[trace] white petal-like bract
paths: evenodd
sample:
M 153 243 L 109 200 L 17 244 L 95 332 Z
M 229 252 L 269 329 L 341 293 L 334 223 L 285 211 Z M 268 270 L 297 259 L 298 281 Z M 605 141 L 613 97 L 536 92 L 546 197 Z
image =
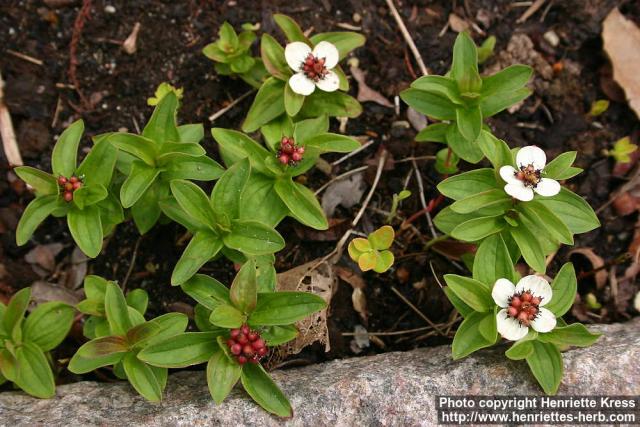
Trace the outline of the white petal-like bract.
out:
M 516 293 L 521 293 L 529 290 L 534 296 L 541 298 L 540 306 L 543 306 L 550 302 L 552 298 L 552 289 L 549 283 L 542 277 L 534 275 L 529 275 L 522 278 L 517 284 L 515 288 Z
M 519 183 L 521 184 L 522 182 L 516 178 L 515 173 L 516 175 L 517 171 L 514 167 L 510 166 L 502 166 L 499 171 L 501 177 L 505 182 L 510 183 L 518 184 Z
M 320 89 L 326 92 L 333 92 L 339 88 L 339 78 L 336 73 L 332 71 L 328 71 L 328 73 L 322 78 L 315 82 L 316 86 Z
M 290 87 L 294 92 L 305 96 L 309 95 L 314 92 L 316 86 L 314 82 L 308 78 L 302 73 L 297 73 L 290 77 L 289 82 Z
M 522 201 L 531 201 L 534 196 L 534 191 L 529 187 L 527 187 L 520 181 L 512 183 L 509 183 L 504 186 L 504 189 L 506 193 L 515 198 Z
M 545 308 L 540 308 L 537 317 L 531 322 L 531 326 L 534 330 L 538 332 L 543 333 L 549 332 L 555 328 L 557 321 L 555 315 L 549 310 Z
M 329 70 L 333 68 L 338 64 L 339 58 L 339 53 L 336 47 L 332 43 L 325 41 L 320 41 L 313 49 L 313 54 L 315 58 L 321 59 L 325 59 L 324 65 Z
M 548 197 L 553 196 L 559 193 L 561 189 L 560 184 L 555 180 L 547 178 L 542 178 L 535 188 L 534 191 L 542 196 L 546 196 Z
M 546 155 L 544 151 L 540 148 L 536 146 L 528 146 L 520 149 L 516 156 L 516 163 L 519 167 L 533 165 L 536 170 L 541 170 L 545 168 L 546 162 Z
M 508 317 L 506 309 L 501 309 L 497 314 L 497 330 L 503 338 L 514 341 L 516 341 L 526 336 L 528 332 L 528 327 L 522 325 L 516 320 L 510 317 Z
M 492 296 L 496 304 L 500 307 L 504 308 L 509 305 L 509 299 L 514 295 L 515 291 L 515 285 L 510 281 L 506 279 L 502 278 L 496 281 L 492 290 Z
M 302 65 L 311 51 L 312 51 L 310 47 L 306 44 L 302 42 L 293 42 L 286 45 L 285 50 L 285 58 L 289 66 L 296 72 L 300 71 Z

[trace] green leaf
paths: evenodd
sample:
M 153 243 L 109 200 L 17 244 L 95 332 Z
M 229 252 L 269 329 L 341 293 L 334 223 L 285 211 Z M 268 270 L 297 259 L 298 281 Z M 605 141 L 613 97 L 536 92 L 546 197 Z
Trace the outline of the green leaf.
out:
M 342 135 L 331 133 L 323 133 L 306 140 L 304 145 L 318 148 L 322 152 L 329 152 L 348 153 L 357 149 L 360 147 L 360 143 L 353 138 Z
M 460 359 L 480 349 L 492 346 L 496 340 L 488 340 L 480 331 L 480 326 L 483 321 L 490 316 L 496 318 L 493 310 L 485 313 L 473 312 L 468 315 L 461 324 L 456 332 L 452 345 L 452 356 L 454 360 Z
M 482 336 L 488 341 L 496 342 L 498 338 L 497 325 L 497 319 L 496 315 L 498 310 L 498 306 L 494 306 L 493 316 L 486 316 L 480 321 L 479 326 L 479 331 Z
M 494 189 L 499 188 L 496 182 L 495 174 L 492 169 L 484 168 L 477 169 L 448 178 L 440 183 L 437 187 L 442 194 L 454 200 L 459 200 L 473 195 L 477 193 Z
M 326 41 L 334 45 L 338 51 L 340 60 L 344 59 L 349 53 L 359 47 L 363 46 L 367 40 L 362 34 L 354 32 L 328 32 L 326 33 L 321 33 L 311 36 L 310 39 L 311 43 L 315 46 L 322 41 Z
M 242 384 L 246 392 L 265 410 L 281 417 L 292 417 L 292 409 L 286 397 L 270 377 L 263 367 L 259 364 L 248 363 L 243 366 L 241 377 Z
M 557 196 L 539 198 L 537 201 L 545 206 L 563 221 L 572 233 L 576 234 L 585 233 L 599 227 L 600 222 L 590 205 L 581 197 L 563 187 Z
M 482 84 L 478 69 L 478 62 L 476 45 L 467 32 L 461 32 L 458 35 L 454 44 L 453 53 L 453 59 L 450 73 L 452 78 L 457 81 L 460 92 L 478 92 Z
M 217 223 L 215 214 L 209 202 L 209 199 L 202 189 L 192 182 L 184 180 L 173 180 L 170 184 L 172 194 L 182 208 L 186 212 L 199 222 L 212 228 Z
M 273 14 L 273 18 L 276 23 L 285 35 L 289 42 L 298 41 L 308 43 L 308 40 L 298 25 L 293 19 L 286 15 L 282 14 Z
M 478 137 L 482 128 L 482 116 L 480 108 L 476 107 L 470 108 L 456 108 L 456 121 L 457 127 L 461 135 L 468 141 L 474 143 Z
M 514 164 L 513 156 L 508 145 L 504 141 L 497 138 L 488 131 L 482 129 L 476 143 L 484 155 L 491 163 L 496 170 L 505 165 L 510 165 Z
M 538 272 L 543 273 L 546 271 L 545 257 L 544 252 L 536 236 L 529 231 L 526 227 L 522 226 L 510 227 L 509 230 L 513 238 L 521 251 L 523 257 L 529 266 Z
M 255 261 L 250 260 L 243 265 L 238 272 L 230 288 L 229 295 L 230 299 L 234 306 L 244 313 L 250 313 L 256 307 L 257 297 L 256 268 Z
M 48 195 L 57 195 L 58 191 L 58 186 L 56 178 L 52 175 L 35 168 L 27 166 L 21 166 L 14 168 L 14 171 L 19 178 L 32 187 L 39 196 Z
M 129 350 L 123 337 L 108 336 L 91 340 L 80 347 L 69 362 L 68 368 L 72 373 L 81 374 L 90 372 L 98 368 L 115 364 L 119 362 Z
M 165 165 L 162 176 L 164 180 L 169 181 L 176 179 L 194 180 L 203 181 L 209 181 L 217 179 L 223 174 L 224 170 L 221 165 L 212 159 L 206 156 L 195 157 L 183 154 L 174 154 L 171 162 Z
M 273 37 L 266 33 L 262 35 L 260 46 L 261 56 L 263 63 L 269 74 L 282 80 L 287 80 L 291 73 L 291 72 L 285 60 L 284 49 Z
M 429 125 L 423 129 L 415 136 L 415 140 L 419 142 L 431 142 L 446 143 L 446 134 L 450 124 L 442 123 L 435 123 Z
M 496 216 L 489 216 L 472 219 L 464 222 L 454 228 L 451 232 L 451 236 L 459 240 L 470 242 L 474 242 L 482 239 L 486 237 L 499 232 L 505 228 L 506 224 L 501 215 Z
M 53 211 L 60 207 L 59 198 L 57 194 L 43 196 L 37 197 L 28 204 L 19 220 L 16 231 L 16 243 L 20 246 L 28 242 L 36 229 Z
M 102 247 L 103 233 L 99 209 L 96 205 L 86 206 L 83 210 L 75 209 L 68 210 L 67 218 L 67 222 L 71 235 L 78 246 L 89 258 L 94 258 L 99 254 Z
M 226 246 L 244 253 L 248 255 L 261 255 L 273 253 L 282 250 L 285 246 L 285 242 L 281 235 L 274 229 L 256 221 L 244 220 L 233 220 L 231 223 L 231 231 L 223 236 L 223 241 Z
M 84 176 L 84 186 L 91 186 L 99 185 L 108 188 L 111 182 L 112 177 L 117 158 L 118 152 L 114 145 L 109 142 L 106 137 L 97 141 L 80 165 L 76 171 L 76 176 Z
M 155 143 L 157 148 L 166 142 L 180 142 L 180 136 L 177 128 L 176 119 L 178 104 L 178 98 L 173 90 L 164 96 L 155 108 L 153 114 L 143 131 L 142 135 Z
M 567 326 L 554 328 L 553 330 L 547 333 L 539 334 L 538 340 L 542 342 L 554 344 L 561 346 L 567 345 L 581 347 L 587 347 L 593 345 L 599 338 L 603 334 L 597 333 L 591 333 L 582 323 L 574 323 Z
M 447 286 L 442 288 L 445 294 L 451 303 L 454 307 L 460 314 L 464 318 L 468 317 L 471 313 L 475 313 L 475 311 L 465 303 Z
M 530 79 L 533 73 L 533 69 L 526 65 L 516 64 L 508 67 L 490 76 L 482 78 L 483 84 L 482 82 L 481 96 L 485 97 L 500 94 L 504 94 L 509 92 L 513 92 L 524 87 Z
M 97 300 L 103 301 L 106 293 L 106 289 L 108 281 L 101 277 L 94 275 L 87 275 L 84 280 L 84 289 L 85 295 L 88 299 Z
M 464 103 L 459 94 L 457 83 L 453 79 L 444 76 L 428 75 L 419 78 L 412 83 L 410 87 L 420 90 L 446 97 L 448 99 L 452 102 L 459 105 L 463 105 Z
M 317 90 L 311 95 L 307 96 L 299 115 L 306 118 L 317 117 L 326 114 L 333 117 L 343 117 L 354 118 L 359 116 L 362 112 L 362 106 L 356 99 L 341 91 L 327 92 Z
M 183 291 L 199 303 L 211 310 L 220 304 L 232 304 L 229 295 L 229 289 L 224 286 L 223 284 L 211 277 L 201 274 L 196 274 L 181 285 Z
M 287 180 L 282 179 L 275 182 L 274 188 L 280 198 L 287 207 L 294 218 L 306 225 L 318 230 L 324 230 L 328 229 L 328 222 L 321 207 L 313 193 L 307 188 L 300 184 L 294 182 L 289 179 Z
M 557 177 L 562 175 L 565 171 L 570 168 L 575 161 L 577 155 L 577 151 L 569 151 L 559 155 L 547 164 L 544 169 L 543 174 L 547 177 L 553 179 L 560 179 Z
M 492 286 L 499 278 L 505 278 L 514 283 L 517 281 L 517 276 L 507 247 L 501 235 L 497 234 L 485 238 L 479 246 L 474 259 L 473 268 L 473 277 L 474 279 Z
M 205 226 L 193 218 L 186 212 L 182 208 L 174 198 L 170 196 L 159 201 L 159 206 L 164 214 L 172 220 L 180 224 L 193 234 L 194 234 L 198 231 L 206 228 Z
M 258 91 L 243 123 L 241 128 L 245 132 L 251 132 L 255 131 L 265 124 L 274 119 L 285 112 L 284 97 L 284 91 L 286 83 L 274 77 L 269 77 L 263 84 Z
M 451 210 L 449 206 L 447 206 L 439 212 L 433 220 L 437 228 L 444 233 L 450 235 L 453 230 L 460 224 L 469 220 L 477 218 L 477 214 L 458 214 Z
M 219 29 L 220 45 L 222 49 L 228 52 L 234 52 L 238 48 L 239 44 L 239 40 L 237 34 L 233 28 L 229 23 L 225 21 Z
M 167 196 L 169 192 L 167 184 L 158 180 L 156 180 L 142 195 L 138 200 L 131 208 L 131 214 L 140 234 L 144 234 L 152 228 L 159 219 L 161 212 L 158 202 L 160 197 Z
M 233 130 L 218 128 L 213 128 L 211 132 L 219 147 L 221 155 L 226 165 L 230 166 L 248 157 L 251 163 L 251 169 L 267 175 L 270 173 L 264 164 L 264 158 L 272 155 L 269 151 L 255 141 L 244 134 Z
M 14 331 L 20 328 L 24 319 L 25 314 L 28 307 L 31 296 L 31 288 L 24 288 L 13 295 L 7 306 L 2 319 L 2 324 L 4 331 L 10 336 L 14 335 Z
M 135 204 L 155 181 L 160 174 L 161 170 L 137 160 L 132 163 L 132 171 L 123 184 L 120 190 L 120 198 L 123 208 L 129 208 Z
M 94 185 L 88 185 L 81 187 L 73 192 L 73 202 L 79 209 L 83 209 L 88 206 L 96 204 L 103 200 L 107 198 L 108 192 L 106 188 L 101 185 L 98 184 Z
M 554 214 L 551 210 L 544 205 L 535 200 L 522 205 L 520 212 L 531 221 L 547 232 L 552 237 L 559 242 L 569 245 L 573 245 L 574 241 L 573 236 L 571 232 L 560 218 Z
M 482 208 L 491 206 L 502 208 L 504 212 L 509 209 L 509 207 L 513 205 L 512 200 L 505 192 L 504 190 L 498 189 L 492 189 L 486 191 L 480 192 L 457 201 L 451 205 L 451 209 L 455 212 L 463 214 L 475 212 Z
M 169 368 L 180 368 L 195 365 L 206 362 L 219 349 L 216 339 L 220 332 L 188 332 L 182 334 L 176 335 L 164 341 L 150 345 L 138 353 L 138 359 L 153 366 Z
M 290 341 L 294 339 L 298 336 L 298 329 L 293 325 L 284 325 L 280 326 L 271 326 L 261 331 L 261 336 L 265 341 L 268 346 L 275 346 L 283 344 Z
M 281 200 L 275 190 L 275 180 L 256 173 L 250 175 L 249 179 L 240 197 L 240 202 L 239 215 L 240 219 L 249 219 L 257 221 L 269 226 L 274 227 L 279 224 L 289 211 L 287 207 Z
M 141 289 L 133 289 L 127 293 L 125 298 L 128 306 L 133 308 L 139 312 L 140 314 L 144 315 L 147 309 L 148 303 L 148 294 L 145 290 Z
M 185 155 L 193 157 L 198 157 L 206 155 L 206 150 L 200 145 L 196 143 L 168 142 L 165 142 L 159 149 L 157 159 L 157 164 L 163 166 L 171 162 L 178 155 Z
M 154 325 L 156 330 L 155 334 L 142 341 L 139 341 L 135 344 L 140 348 L 155 343 L 160 342 L 179 334 L 184 333 L 184 332 L 188 325 L 189 318 L 183 313 L 172 312 L 157 317 L 145 323 L 147 324 Z
M 462 301 L 477 312 L 482 312 L 493 311 L 495 304 L 491 295 L 490 285 L 467 277 L 450 274 L 446 274 L 444 278 L 450 290 L 454 292 Z
M 525 359 L 530 356 L 533 352 L 533 346 L 530 340 L 523 339 L 513 343 L 513 345 L 504 353 L 508 358 L 512 360 L 521 360 Z
M 490 36 L 485 39 L 481 45 L 477 48 L 478 60 L 478 64 L 483 64 L 487 60 L 493 55 L 496 42 L 496 36 Z
M 552 312 L 558 318 L 564 315 L 571 307 L 574 303 L 577 291 L 577 280 L 574 267 L 571 263 L 565 263 L 557 274 L 551 285 L 552 291 L 553 291 L 551 299 L 545 307 Z
M 117 148 L 134 156 L 146 164 L 151 167 L 155 166 L 156 152 L 154 141 L 139 135 L 128 133 L 119 133 L 110 134 L 107 140 Z
M 240 214 L 240 199 L 249 178 L 251 171 L 250 159 L 246 158 L 231 166 L 222 176 L 216 184 L 211 194 L 211 205 L 215 211 L 225 213 L 230 219 L 238 218 Z
M 211 357 L 208 362 L 206 374 L 208 387 L 211 395 L 216 404 L 220 404 L 227 396 L 240 378 L 242 370 L 242 366 L 231 360 L 225 354 L 220 348 Z
M 449 148 L 443 148 L 436 153 L 436 159 L 435 168 L 438 173 L 445 174 L 454 174 L 458 172 L 458 165 L 460 158 Z
M 554 395 L 557 391 L 563 376 L 563 367 L 562 356 L 558 349 L 554 344 L 544 343 L 536 341 L 531 341 L 533 351 L 526 359 L 532 373 L 547 395 Z
M 123 365 L 127 378 L 136 391 L 146 399 L 153 402 L 159 402 L 162 398 L 162 388 L 158 379 L 151 368 L 137 358 L 135 354 L 129 353 L 124 356 Z
M 285 109 L 288 115 L 292 117 L 298 114 L 301 109 L 303 105 L 305 100 L 305 96 L 297 93 L 292 90 L 290 85 L 286 83 L 284 90 L 284 103 Z
M 18 375 L 17 368 L 17 361 L 14 355 L 8 350 L 4 348 L 0 348 L 0 375 L 1 375 L 8 380 L 14 382 Z
M 199 144 L 204 137 L 204 126 L 200 123 L 195 124 L 187 124 L 179 126 L 178 127 L 179 138 L 181 143 Z
M 458 122 L 457 125 L 452 125 L 448 127 L 446 136 L 449 146 L 457 156 L 471 163 L 478 163 L 483 157 L 483 153 L 476 141 L 470 140 L 463 136 L 459 127 L 461 126 L 461 122 Z
M 23 390 L 29 394 L 41 398 L 52 398 L 55 394 L 55 384 L 53 374 L 51 368 L 43 351 L 34 344 L 29 342 L 24 342 L 15 350 L 18 369 L 16 378 L 14 382 Z
M 313 294 L 302 292 L 276 292 L 274 293 L 263 293 L 258 295 L 258 299 L 256 307 L 249 317 L 249 322 L 253 325 L 263 326 L 282 325 L 286 325 L 291 324 L 325 308 L 327 303 L 318 296 Z
M 74 308 L 64 303 L 57 301 L 51 301 L 39 305 L 28 317 L 24 325 L 23 335 L 23 339 L 37 345 L 42 351 L 46 352 L 52 350 L 60 344 L 67 335 L 73 323 L 75 312 Z
M 84 124 L 82 120 L 77 120 L 65 129 L 65 130 L 60 136 L 53 149 L 51 157 L 51 164 L 54 176 L 59 176 L 70 177 L 75 173 L 77 162 L 77 155 L 78 147 L 84 131 Z
M 123 293 L 119 286 L 113 282 L 108 282 L 107 285 L 105 295 L 105 308 L 106 316 L 113 334 L 118 335 L 125 335 L 126 333 L 132 326 L 128 313 L 128 306 Z
M 172 286 L 180 285 L 192 277 L 204 264 L 210 260 L 219 252 L 223 245 L 222 240 L 216 235 L 208 231 L 203 230 L 196 233 L 188 244 L 180 258 L 176 264 L 172 273 L 171 280 Z
M 238 328 L 244 324 L 246 319 L 242 312 L 234 306 L 221 304 L 214 307 L 209 318 L 210 323 L 221 328 L 225 328 L 229 329 L 234 328 Z
M 446 97 L 434 93 L 426 92 L 418 89 L 410 88 L 401 92 L 400 96 L 403 101 L 417 111 L 431 118 L 439 120 L 456 120 L 456 105 Z
M 511 106 L 516 104 L 530 96 L 532 92 L 529 88 L 522 88 L 515 91 L 506 93 L 500 93 L 481 98 L 480 105 L 483 118 L 485 119 L 494 115 Z
M 382 250 L 389 249 L 393 243 L 395 232 L 391 226 L 385 225 L 376 230 L 368 235 L 368 240 L 372 248 L 378 250 Z

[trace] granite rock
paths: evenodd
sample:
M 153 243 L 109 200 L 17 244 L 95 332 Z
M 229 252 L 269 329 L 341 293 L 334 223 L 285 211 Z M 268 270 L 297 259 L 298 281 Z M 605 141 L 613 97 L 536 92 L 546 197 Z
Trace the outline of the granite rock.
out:
M 503 355 L 504 347 L 481 351 L 460 361 L 451 361 L 449 345 L 373 356 L 340 360 L 306 367 L 273 372 L 273 376 L 289 397 L 295 412 L 294 417 L 283 423 L 296 426 L 411 425 L 436 425 L 435 395 L 540 395 L 541 391 L 530 374 L 525 362 L 508 361 Z M 269 426 L 282 425 L 283 421 L 264 412 L 239 389 L 234 390 L 223 404 L 216 406 L 210 399 L 203 372 L 180 371 L 170 376 L 165 399 L 159 404 L 148 403 L 134 392 L 127 383 L 109 383 L 83 382 L 58 387 L 56 397 L 48 400 L 39 400 L 18 392 L 0 393 L 0 424 L 9 426 L 32 425 L 143 425 L 147 426 L 182 425 L 235 425 Z M 570 350 L 565 353 L 565 376 L 559 391 L 559 395 L 640 395 L 640 318 L 627 323 L 593 327 L 606 334 L 591 348 Z

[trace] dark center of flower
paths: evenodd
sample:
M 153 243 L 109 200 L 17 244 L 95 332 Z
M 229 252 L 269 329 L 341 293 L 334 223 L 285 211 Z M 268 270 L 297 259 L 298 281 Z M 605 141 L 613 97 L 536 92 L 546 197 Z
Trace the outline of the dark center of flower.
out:
M 268 353 L 268 347 L 257 331 L 250 329 L 248 325 L 245 324 L 240 328 L 230 330 L 230 335 L 227 341 L 227 344 L 232 355 L 234 355 L 239 364 L 252 363 L 259 363 L 260 359 Z
M 72 176 L 69 178 L 63 176 L 59 176 L 57 180 L 59 186 L 62 194 L 63 199 L 67 202 L 71 202 L 73 199 L 73 194 L 75 191 L 83 186 L 83 181 L 81 177 Z
M 515 173 L 515 177 L 524 183 L 525 186 L 535 188 L 541 179 L 541 170 L 536 170 L 534 166 L 531 164 L 527 166 L 520 166 L 520 170 Z
M 301 71 L 305 74 L 307 78 L 317 82 L 319 80 L 324 78 L 328 72 L 327 68 L 325 66 L 325 58 L 319 58 L 315 57 L 312 53 L 309 53 L 307 57 L 303 63 L 301 67 Z
M 529 291 L 525 291 L 523 292 L 514 294 L 509 300 L 509 305 L 507 308 L 507 315 L 516 320 L 522 325 L 527 326 L 536 318 L 539 312 L 539 308 L 542 298 L 535 296 Z
M 287 137 L 283 137 L 281 141 L 276 155 L 278 159 L 281 164 L 286 165 L 294 166 L 303 159 L 303 155 L 305 151 L 304 147 L 296 144 L 293 138 Z

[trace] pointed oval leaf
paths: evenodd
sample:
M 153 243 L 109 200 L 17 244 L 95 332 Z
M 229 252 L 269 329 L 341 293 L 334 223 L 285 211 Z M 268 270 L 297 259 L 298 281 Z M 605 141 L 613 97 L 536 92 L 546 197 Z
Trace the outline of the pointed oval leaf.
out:
M 14 382 L 23 390 L 29 394 L 41 398 L 52 398 L 55 394 L 55 384 L 52 370 L 43 351 L 34 344 L 29 342 L 25 342 L 16 349 L 16 359 L 18 368 L 17 375 Z
M 56 301 L 52 301 L 41 304 L 28 316 L 24 325 L 23 335 L 23 339 L 37 345 L 42 351 L 46 352 L 52 350 L 60 344 L 67 335 L 73 323 L 75 312 L 74 308 L 62 302 Z
M 79 248 L 90 258 L 95 258 L 99 254 L 102 247 L 103 232 L 99 208 L 95 205 L 90 205 L 81 210 L 76 208 L 70 209 L 67 215 L 67 223 L 72 236 Z
M 123 362 L 123 366 L 127 377 L 130 383 L 138 393 L 148 400 L 154 402 L 160 401 L 162 397 L 162 388 L 158 379 L 151 368 L 137 358 L 135 354 L 129 353 L 125 355 Z
M 227 357 L 222 350 L 218 349 L 210 358 L 207 365 L 207 382 L 210 393 L 215 403 L 220 404 L 225 399 L 239 379 L 242 371 L 242 366 Z
M 281 179 L 277 181 L 274 187 L 281 199 L 288 208 L 293 217 L 302 223 L 318 230 L 326 230 L 328 227 L 328 222 L 323 211 L 314 194 L 307 188 L 290 180 Z
M 50 195 L 37 197 L 29 203 L 21 216 L 16 229 L 16 243 L 20 246 L 25 244 L 31 237 L 38 226 L 55 210 L 61 206 L 59 198 L 57 194 Z
M 243 367 L 241 377 L 242 384 L 245 390 L 261 407 L 270 412 L 281 417 L 292 417 L 292 409 L 290 404 L 285 396 L 260 364 L 247 363 Z
M 179 285 L 190 279 L 204 264 L 212 259 L 219 251 L 223 245 L 222 240 L 214 234 L 208 231 L 198 231 L 193 237 L 185 249 L 173 270 L 171 278 L 171 283 L 173 287 Z
M 327 304 L 321 297 L 313 294 L 302 292 L 276 292 L 259 294 L 256 307 L 249 317 L 249 322 L 254 325 L 265 326 L 288 325 L 302 319 L 311 314 L 326 308 Z
M 75 172 L 77 164 L 77 155 L 78 147 L 84 131 L 84 124 L 82 120 L 77 120 L 68 127 L 65 130 L 60 136 L 54 147 L 51 157 L 51 163 L 54 176 L 58 176 L 71 177 Z
M 58 186 L 56 178 L 52 175 L 35 168 L 27 166 L 20 166 L 13 169 L 17 176 L 33 188 L 38 195 L 50 195 L 58 193 Z
M 208 361 L 215 351 L 219 349 L 216 339 L 222 332 L 189 332 L 180 334 L 158 343 L 148 346 L 138 353 L 138 358 L 144 362 L 157 367 L 174 368 L 180 368 L 199 364 Z

